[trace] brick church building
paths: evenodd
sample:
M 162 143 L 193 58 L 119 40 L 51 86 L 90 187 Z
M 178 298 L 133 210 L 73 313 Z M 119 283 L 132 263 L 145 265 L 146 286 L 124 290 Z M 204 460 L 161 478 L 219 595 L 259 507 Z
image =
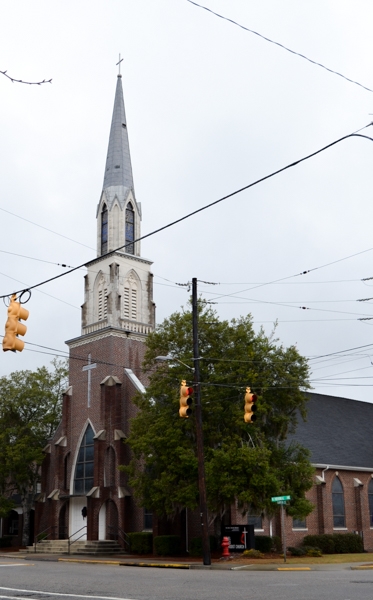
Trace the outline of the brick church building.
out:
M 129 432 L 129 420 L 136 413 L 132 400 L 135 393 L 143 391 L 146 384 L 142 371 L 146 336 L 155 328 L 155 306 L 153 302 L 153 278 L 151 272 L 151 261 L 141 256 L 140 243 L 141 206 L 136 199 L 133 180 L 121 76 L 118 74 L 103 186 L 97 209 L 97 257 L 88 263 L 80 335 L 67 342 L 70 352 L 69 387 L 63 397 L 63 415 L 60 425 L 46 447 L 42 471 L 41 491 L 35 502 L 35 534 L 46 531 L 49 538 L 60 539 L 103 540 L 120 539 L 123 532 L 148 530 L 152 528 L 151 514 L 137 505 L 129 487 L 126 474 L 118 470 L 118 465 L 129 463 L 128 448 L 123 442 Z M 314 511 L 303 521 L 286 517 L 287 545 L 298 545 L 307 533 L 356 532 L 364 538 L 365 549 L 373 549 L 373 446 L 370 439 L 373 419 L 373 404 L 341 398 L 309 393 L 307 422 L 300 421 L 293 439 L 311 450 L 311 461 L 315 468 L 315 485 L 306 495 L 314 504 Z M 281 535 L 281 519 L 258 514 L 244 515 L 233 504 L 226 523 L 254 525 L 256 535 Z M 154 533 L 176 533 L 181 535 L 183 548 L 187 547 L 191 539 L 200 535 L 199 517 L 182 510 L 180 522 L 164 524 L 154 519 Z M 2 535 L 9 533 L 19 540 L 21 515 L 19 510 L 3 521 Z
M 136 392 L 145 388 L 141 367 L 144 354 L 144 341 L 155 325 L 155 306 L 153 302 L 153 277 L 151 271 L 151 261 L 141 256 L 139 237 L 141 230 L 141 207 L 135 196 L 121 76 L 118 74 L 103 186 L 97 209 L 97 257 L 87 264 L 81 331 L 79 336 L 66 342 L 69 347 L 69 387 L 63 396 L 63 418 L 57 430 L 45 449 L 45 458 L 42 468 L 41 492 L 36 501 L 35 533 L 48 529 L 49 537 L 62 538 L 75 535 L 83 540 L 103 540 L 116 537 L 118 531 L 142 530 L 147 526 L 145 509 L 137 507 L 127 485 L 127 476 L 118 470 L 118 465 L 127 463 L 127 450 L 123 443 L 134 408 L 131 399 Z

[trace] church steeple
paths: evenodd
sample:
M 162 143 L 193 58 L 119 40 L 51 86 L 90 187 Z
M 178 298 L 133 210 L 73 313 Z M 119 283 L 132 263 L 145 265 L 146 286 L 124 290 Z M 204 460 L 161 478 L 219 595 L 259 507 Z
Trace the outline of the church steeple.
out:
M 112 336 L 115 329 L 115 337 L 130 338 L 143 341 L 155 325 L 155 306 L 153 302 L 153 277 L 150 270 L 152 262 L 140 256 L 140 243 L 141 231 L 140 224 L 141 218 L 140 205 L 135 198 L 126 119 L 123 96 L 121 75 L 119 73 L 117 82 L 106 164 L 103 188 L 97 210 L 97 257 L 87 264 L 88 270 L 85 280 L 85 299 L 82 309 L 82 336 L 95 337 Z
M 122 85 L 122 76 L 118 74 L 112 120 L 109 141 L 104 179 L 103 189 L 120 186 L 134 191 L 133 186 L 133 179 L 128 136 Z
M 107 155 L 104 178 L 103 189 L 97 211 L 97 254 L 100 256 L 125 245 L 121 252 L 134 255 L 140 256 L 140 243 L 133 240 L 140 238 L 141 205 L 136 202 L 134 188 L 131 160 L 122 85 L 122 77 L 119 73 L 117 82 Z

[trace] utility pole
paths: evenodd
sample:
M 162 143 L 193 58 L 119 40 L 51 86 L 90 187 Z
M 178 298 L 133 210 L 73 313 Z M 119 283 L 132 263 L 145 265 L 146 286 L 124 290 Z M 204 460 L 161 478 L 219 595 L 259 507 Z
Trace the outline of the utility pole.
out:
M 204 565 L 211 565 L 211 558 L 208 528 L 208 522 L 204 460 L 202 419 L 202 413 L 200 387 L 199 348 L 198 343 L 198 319 L 197 278 L 192 278 L 192 306 L 193 328 L 193 345 L 194 367 L 194 382 L 196 397 L 195 409 L 196 415 L 196 432 L 197 446 L 198 468 L 198 478 L 200 505 L 201 529 L 202 536 L 203 562 Z

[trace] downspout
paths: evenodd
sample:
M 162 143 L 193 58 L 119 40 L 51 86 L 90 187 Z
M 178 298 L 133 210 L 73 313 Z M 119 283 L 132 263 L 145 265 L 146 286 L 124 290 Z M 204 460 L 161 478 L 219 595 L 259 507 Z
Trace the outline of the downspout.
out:
M 323 481 L 325 481 L 325 477 L 324 473 L 328 470 L 329 470 L 330 466 L 328 464 L 325 469 L 322 470 L 322 477 Z

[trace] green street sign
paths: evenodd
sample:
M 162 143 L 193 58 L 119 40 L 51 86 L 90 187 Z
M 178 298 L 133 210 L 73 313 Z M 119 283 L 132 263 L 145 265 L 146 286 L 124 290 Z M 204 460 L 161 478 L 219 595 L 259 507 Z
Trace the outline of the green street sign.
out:
M 272 497 L 271 500 L 273 502 L 277 502 L 286 501 L 291 499 L 291 496 L 290 495 L 286 496 Z

